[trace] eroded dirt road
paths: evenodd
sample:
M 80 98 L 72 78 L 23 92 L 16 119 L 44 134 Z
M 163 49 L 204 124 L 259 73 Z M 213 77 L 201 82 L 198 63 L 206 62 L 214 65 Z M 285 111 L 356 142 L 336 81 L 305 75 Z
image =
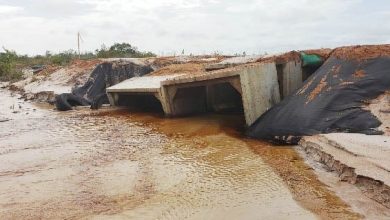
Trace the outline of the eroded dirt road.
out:
M 0 91 L 0 118 L 11 119 L 0 123 L 0 219 L 310 219 L 339 217 L 352 219 L 360 217 L 349 211 L 348 207 L 319 183 L 311 172 L 291 149 L 270 148 L 267 144 L 244 139 L 240 135 L 239 128 L 243 124 L 239 116 L 218 115 L 195 117 L 188 119 L 164 119 L 158 115 L 152 114 L 129 113 L 122 110 L 105 110 L 94 112 L 87 110 L 75 111 L 64 113 L 55 112 L 46 106 L 36 106 L 9 96 L 8 92 Z M 286 155 L 287 160 L 277 159 L 282 155 Z M 291 182 L 302 186 L 293 188 Z

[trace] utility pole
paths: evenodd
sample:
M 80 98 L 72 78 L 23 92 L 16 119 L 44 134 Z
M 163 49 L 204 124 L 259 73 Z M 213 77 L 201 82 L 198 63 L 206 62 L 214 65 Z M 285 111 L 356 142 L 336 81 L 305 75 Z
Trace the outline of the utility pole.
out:
M 78 52 L 79 58 L 79 60 L 81 56 L 80 53 L 80 34 L 78 31 L 77 36 L 78 48 Z
M 79 31 L 77 34 L 78 49 L 79 60 L 80 59 L 81 59 L 80 45 L 80 41 L 84 41 L 83 40 Z

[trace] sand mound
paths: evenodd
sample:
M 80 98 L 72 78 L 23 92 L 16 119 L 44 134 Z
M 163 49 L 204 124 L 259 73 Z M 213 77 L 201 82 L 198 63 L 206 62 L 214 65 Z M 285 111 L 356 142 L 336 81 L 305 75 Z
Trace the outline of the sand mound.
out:
M 388 45 L 368 45 L 360 46 L 342 47 L 335 49 L 331 55 L 333 57 L 335 57 L 339 59 L 360 61 L 377 58 L 380 57 L 390 57 L 390 44 L 386 44 Z

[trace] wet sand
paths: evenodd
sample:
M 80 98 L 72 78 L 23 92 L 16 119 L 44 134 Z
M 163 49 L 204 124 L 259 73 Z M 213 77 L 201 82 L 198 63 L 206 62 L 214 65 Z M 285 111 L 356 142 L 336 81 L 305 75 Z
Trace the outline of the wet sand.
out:
M 157 116 L 152 116 L 146 113 L 143 117 L 137 116 L 137 120 L 150 127 L 153 127 L 162 132 L 174 136 L 178 130 L 185 134 L 184 136 L 191 139 L 195 138 L 199 138 L 203 139 L 212 134 L 216 134 L 223 132 L 232 138 L 240 140 L 240 146 L 245 149 L 248 148 L 265 162 L 268 167 L 280 177 L 296 202 L 322 219 L 360 219 L 365 216 L 355 213 L 350 206 L 338 197 L 329 187 L 319 180 L 317 175 L 292 146 L 277 146 L 261 141 L 246 138 L 242 133 L 244 129 L 244 119 L 237 115 L 217 115 L 217 114 L 187 118 L 164 120 Z M 353 195 L 348 195 L 348 197 L 356 199 Z M 191 126 L 188 126 L 188 121 L 190 121 Z M 208 142 L 206 146 L 211 145 Z M 262 167 L 257 168 L 262 170 Z
M 265 143 L 241 138 L 240 128 L 244 125 L 241 116 L 223 115 L 208 115 L 196 117 L 176 119 L 166 119 L 157 114 L 143 113 L 131 113 L 121 110 L 107 110 L 95 111 L 85 110 L 62 113 L 54 111 L 44 106 L 36 106 L 8 96 L 6 92 L 1 91 L 0 100 L 0 117 L 12 120 L 0 123 L 0 219 L 272 219 L 309 219 L 338 217 L 351 219 L 358 218 L 346 205 L 317 180 L 312 172 L 292 149 L 271 147 Z

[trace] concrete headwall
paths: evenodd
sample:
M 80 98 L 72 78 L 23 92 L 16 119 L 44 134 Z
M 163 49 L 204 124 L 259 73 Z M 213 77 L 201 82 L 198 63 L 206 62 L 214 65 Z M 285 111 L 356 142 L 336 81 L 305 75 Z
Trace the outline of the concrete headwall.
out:
M 252 125 L 258 118 L 270 108 L 274 105 L 280 102 L 279 84 L 278 84 L 276 67 L 274 63 L 268 63 L 260 65 L 251 67 L 243 69 L 240 75 L 243 105 L 245 112 L 245 116 L 246 122 L 248 126 Z
M 301 87 L 303 83 L 302 69 L 301 64 L 300 62 L 292 61 L 282 65 L 282 79 L 281 84 L 282 95 L 281 93 L 282 98 L 284 98 L 288 96 Z

